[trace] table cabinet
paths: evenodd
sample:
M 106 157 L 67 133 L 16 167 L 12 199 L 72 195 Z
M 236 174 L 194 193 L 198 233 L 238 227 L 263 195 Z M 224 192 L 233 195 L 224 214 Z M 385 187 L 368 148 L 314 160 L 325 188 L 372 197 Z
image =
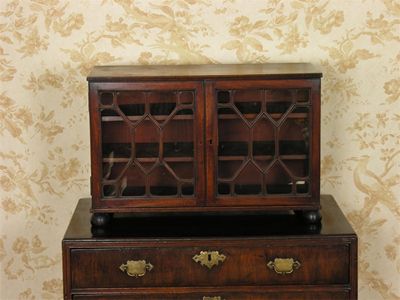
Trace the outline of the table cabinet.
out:
M 93 223 L 100 226 L 105 219 L 104 213 L 129 212 L 183 212 L 295 210 L 307 212 L 310 220 L 318 220 L 319 198 L 320 130 L 320 79 L 322 75 L 309 64 L 259 64 L 253 65 L 148 66 L 129 66 L 95 67 L 88 77 L 91 136 L 91 176 Z

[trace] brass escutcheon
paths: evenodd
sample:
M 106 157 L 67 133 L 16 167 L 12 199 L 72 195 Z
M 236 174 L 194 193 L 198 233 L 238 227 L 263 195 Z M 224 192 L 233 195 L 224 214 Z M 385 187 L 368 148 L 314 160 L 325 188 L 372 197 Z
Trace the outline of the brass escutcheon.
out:
M 220 255 L 218 251 L 200 251 L 200 254 L 193 256 L 193 260 L 196 262 L 200 263 L 200 265 L 204 266 L 210 269 L 219 264 L 219 262 L 223 262 L 226 258 L 226 256 L 222 254 L 221 253 Z
M 148 262 L 147 264 L 145 260 L 140 260 L 136 261 L 132 260 L 128 260 L 126 264 L 122 264 L 119 268 L 122 272 L 126 272 L 127 275 L 133 277 L 140 277 L 145 275 L 146 271 L 150 271 L 153 269 L 153 265 L 149 263 Z
M 278 274 L 284 275 L 286 274 L 290 274 L 301 266 L 300 262 L 292 258 L 275 258 L 274 261 L 270 261 L 266 264 L 270 269 L 275 271 Z
M 201 299 L 204 300 L 224 300 L 219 296 L 209 297 L 205 296 Z

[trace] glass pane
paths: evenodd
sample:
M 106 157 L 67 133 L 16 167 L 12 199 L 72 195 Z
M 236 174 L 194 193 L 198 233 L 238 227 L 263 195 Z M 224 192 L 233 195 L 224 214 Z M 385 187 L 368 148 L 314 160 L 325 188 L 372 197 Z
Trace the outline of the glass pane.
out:
M 298 89 L 297 92 L 297 102 L 302 103 L 309 103 L 310 101 L 310 90 L 308 89 Z
M 193 104 L 194 102 L 194 92 L 192 91 L 182 91 L 178 93 L 179 100 L 179 104 Z
M 307 181 L 297 181 L 296 184 L 296 192 L 300 194 L 305 194 L 309 193 L 309 185 Z
M 261 104 L 263 100 L 263 94 L 261 90 L 257 90 L 237 90 L 233 92 L 234 105 L 244 118 L 250 121 L 256 118 L 261 111 Z
M 105 92 L 100 94 L 100 104 L 105 106 L 112 105 L 113 103 L 113 94 L 109 92 Z
M 267 97 L 266 108 L 267 112 L 275 121 L 279 121 L 283 116 L 291 107 L 294 101 L 294 91 L 286 89 L 271 90 L 267 93 Z
M 122 181 L 121 188 L 121 195 L 124 196 L 144 196 L 145 194 L 145 182 L 144 175 L 138 166 L 130 166 L 125 174 L 124 173 L 125 176 Z
M 151 195 L 162 196 L 168 196 L 177 195 L 178 191 L 177 183 L 175 179 L 169 171 L 163 166 L 160 166 L 154 170 L 149 176 L 150 186 L 150 191 Z
M 288 119 L 287 118 L 281 126 L 279 133 L 279 155 L 303 155 L 308 156 L 309 150 L 309 128 L 308 119 L 293 117 L 295 118 L 290 118 L 290 114 Z M 309 114 L 305 114 L 306 116 Z
M 217 102 L 220 103 L 229 103 L 230 101 L 230 92 L 228 91 L 218 91 L 217 94 Z
M 234 181 L 234 188 L 235 194 L 240 195 L 256 195 L 261 193 L 262 189 L 262 175 L 258 169 L 252 163 L 248 163 L 244 169 L 238 175 Z
M 222 195 L 262 195 L 267 196 L 271 194 L 304 194 L 309 193 L 309 178 L 310 174 L 309 159 L 309 135 L 310 89 L 257 89 L 229 90 L 217 92 L 218 126 L 218 165 L 217 194 Z
M 218 127 L 219 142 L 218 153 L 219 156 L 248 156 L 249 140 L 249 129 L 242 119 L 235 113 L 233 109 L 227 108 L 225 109 L 218 109 L 219 116 Z
M 148 117 L 138 124 L 135 129 L 135 157 L 140 158 L 150 157 L 157 158 L 159 155 L 159 150 L 160 130 L 158 126 Z
M 163 135 L 162 137 L 163 141 L 163 152 L 164 158 L 173 157 L 193 157 L 194 153 L 193 118 L 185 118 L 181 115 L 175 115 L 171 120 L 164 124 L 162 131 Z
M 149 91 L 101 92 L 100 101 L 102 124 L 103 190 L 104 197 L 144 197 L 149 198 L 163 196 L 185 197 L 194 195 L 194 174 L 195 170 L 194 161 L 194 118 L 195 92 L 191 90 L 186 91 L 173 90 Z
M 253 158 L 255 162 L 261 169 L 266 170 L 274 160 L 275 152 L 275 127 L 268 118 L 264 117 L 256 122 L 253 127 Z
M 266 172 L 265 178 L 267 194 L 288 194 L 292 193 L 293 183 L 290 176 L 280 164 L 281 163 L 277 162 Z

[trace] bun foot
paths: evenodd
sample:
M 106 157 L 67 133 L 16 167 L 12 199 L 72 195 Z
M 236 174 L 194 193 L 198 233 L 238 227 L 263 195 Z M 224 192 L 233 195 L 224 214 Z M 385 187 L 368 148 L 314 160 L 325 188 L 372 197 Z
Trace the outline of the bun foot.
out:
M 296 216 L 300 217 L 303 221 L 304 223 L 309 224 L 319 224 L 322 218 L 319 210 L 309 210 L 304 211 L 296 210 L 295 212 Z
M 319 210 L 314 210 L 312 211 L 303 211 L 302 216 L 303 219 L 305 223 L 310 224 L 315 224 L 320 223 L 321 219 L 322 218 Z
M 91 218 L 91 224 L 96 227 L 102 227 L 107 226 L 110 222 L 112 218 L 112 214 L 108 213 L 94 213 Z

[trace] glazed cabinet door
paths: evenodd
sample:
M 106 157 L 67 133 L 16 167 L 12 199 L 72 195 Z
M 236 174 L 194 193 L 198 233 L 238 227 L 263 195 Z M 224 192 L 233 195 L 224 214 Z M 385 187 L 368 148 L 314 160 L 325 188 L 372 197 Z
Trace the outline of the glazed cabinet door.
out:
M 188 81 L 182 82 L 90 82 L 89 101 L 91 118 L 91 131 L 98 134 L 91 134 L 92 168 L 92 183 L 93 207 L 95 212 L 110 209 L 114 212 L 130 208 L 151 207 L 186 207 L 199 205 L 204 196 L 204 168 L 203 131 L 204 125 L 203 92 L 201 83 Z
M 234 205 L 239 206 L 264 206 L 282 208 L 286 206 L 305 208 L 317 208 L 319 195 L 319 129 L 320 91 L 319 80 L 307 79 L 292 79 L 290 80 L 277 80 L 217 81 L 209 84 L 206 88 L 207 179 L 207 198 L 209 205 L 224 206 Z

